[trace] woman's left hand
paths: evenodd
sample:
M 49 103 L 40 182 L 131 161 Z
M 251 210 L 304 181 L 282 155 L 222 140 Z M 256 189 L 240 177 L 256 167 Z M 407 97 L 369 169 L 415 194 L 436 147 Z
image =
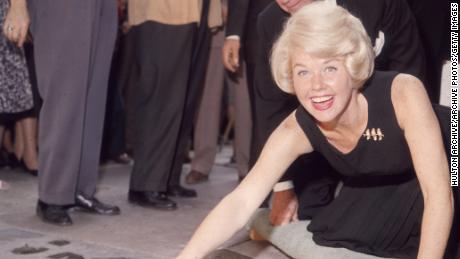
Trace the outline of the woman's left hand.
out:
M 28 30 L 29 28 L 30 20 L 27 8 L 26 0 L 13 0 L 6 16 L 3 27 L 3 31 L 6 38 L 15 43 L 20 47 L 22 47 L 26 39 Z

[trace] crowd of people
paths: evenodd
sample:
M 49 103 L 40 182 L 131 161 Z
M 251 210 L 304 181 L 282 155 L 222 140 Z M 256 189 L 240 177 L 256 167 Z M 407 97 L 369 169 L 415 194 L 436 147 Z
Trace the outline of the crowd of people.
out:
M 17 166 L 38 178 L 39 193 L 36 214 L 44 222 L 61 226 L 74 224 L 68 212 L 71 207 L 101 215 L 119 215 L 119 207 L 101 202 L 95 196 L 100 162 L 108 159 L 133 166 L 126 195 L 129 202 L 148 208 L 174 211 L 179 206 L 173 197 L 196 198 L 197 192 L 180 184 L 182 169 L 192 138 L 194 154 L 185 182 L 190 185 L 208 181 L 217 151 L 224 89 L 228 89 L 235 108 L 234 153 L 240 185 L 210 212 L 178 258 L 203 258 L 248 222 L 252 235 L 269 241 L 293 258 L 334 258 L 339 247 L 343 258 L 455 258 L 459 255 L 458 189 L 449 185 L 449 110 L 439 104 L 442 64 L 448 59 L 449 15 L 448 2 L 396 0 L 211 0 L 118 0 L 0 0 L 0 140 L 2 165 Z

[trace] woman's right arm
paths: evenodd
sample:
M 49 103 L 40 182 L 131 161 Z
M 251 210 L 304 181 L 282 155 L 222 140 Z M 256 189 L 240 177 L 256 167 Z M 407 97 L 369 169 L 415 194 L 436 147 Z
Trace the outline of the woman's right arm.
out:
M 228 239 L 247 222 L 253 213 L 263 201 L 271 190 L 273 186 L 292 162 L 301 154 L 311 152 L 312 150 L 310 143 L 300 128 L 295 118 L 293 113 L 285 119 L 271 135 L 264 147 L 258 161 L 238 187 L 224 198 L 208 215 L 196 231 L 192 238 L 184 249 L 177 258 L 195 259 L 203 257 Z

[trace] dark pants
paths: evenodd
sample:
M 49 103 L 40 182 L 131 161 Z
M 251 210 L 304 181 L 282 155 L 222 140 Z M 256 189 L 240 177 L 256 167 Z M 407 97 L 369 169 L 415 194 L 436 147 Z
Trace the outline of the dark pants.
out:
M 125 141 L 125 115 L 124 102 L 122 97 L 121 88 L 123 85 L 118 82 L 125 82 L 119 79 L 119 75 L 123 67 L 121 62 L 124 62 L 122 54 L 122 44 L 123 42 L 120 38 L 117 42 L 118 47 L 115 49 L 111 66 L 109 79 L 105 119 L 101 156 L 102 160 L 114 158 L 126 152 Z M 120 30 L 118 34 L 121 34 Z
M 125 118 L 123 122 L 125 127 L 123 131 L 124 147 L 127 152 L 131 154 L 134 146 L 135 136 L 134 129 L 134 121 L 136 114 L 131 103 L 134 99 L 131 96 L 133 92 L 132 88 L 136 82 L 136 67 L 134 62 L 135 44 L 136 39 L 132 29 L 125 34 L 121 35 L 119 42 L 118 65 L 113 77 L 114 81 L 115 81 L 117 90 L 122 94 L 122 106 Z
M 34 0 L 29 2 L 34 40 L 36 69 L 39 92 L 44 101 L 40 112 L 39 131 L 39 199 L 47 203 L 60 205 L 74 203 L 75 193 L 79 191 L 89 195 L 94 195 L 98 172 L 99 158 L 108 78 L 117 25 L 116 1 L 108 0 L 68 0 L 64 1 L 44 0 Z
M 252 125 L 251 132 L 251 140 L 249 158 L 249 169 L 251 169 L 254 165 L 257 159 L 258 155 L 257 143 L 255 143 L 257 131 L 256 130 L 256 126 L 254 122 L 255 116 L 256 118 L 255 109 L 256 111 L 255 104 L 255 87 L 254 83 L 255 63 L 250 62 L 246 62 L 246 68 L 247 82 L 248 92 L 250 104 Z
M 132 28 L 135 39 L 135 48 L 136 82 L 132 89 L 132 100 L 131 104 L 136 116 L 134 129 L 136 138 L 134 149 L 134 156 L 135 162 L 131 178 L 130 189 L 137 191 L 166 191 L 175 160 L 176 149 L 183 115 L 187 91 L 189 72 L 192 56 L 192 45 L 197 26 L 195 23 L 184 25 L 167 25 L 149 21 Z
M 202 12 L 200 20 L 201 21 L 196 33 L 192 48 L 192 58 L 189 77 L 188 81 L 186 97 L 180 129 L 174 157 L 174 163 L 172 167 L 172 171 L 168 183 L 170 186 L 179 185 L 184 161 L 188 151 L 187 147 L 192 133 L 194 122 L 198 108 L 199 102 L 203 92 L 205 80 L 206 68 L 208 63 L 211 41 L 211 33 L 207 24 L 210 1 L 208 0 L 204 0 L 202 6 Z

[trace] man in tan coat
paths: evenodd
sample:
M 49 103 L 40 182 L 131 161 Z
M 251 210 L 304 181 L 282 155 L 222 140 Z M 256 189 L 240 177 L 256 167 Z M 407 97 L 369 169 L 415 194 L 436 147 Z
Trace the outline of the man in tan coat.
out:
M 180 174 L 176 169 L 179 137 L 183 126 L 183 116 L 187 98 L 194 94 L 195 89 L 189 89 L 189 83 L 193 57 L 194 44 L 197 40 L 199 25 L 213 27 L 221 24 L 220 15 L 220 0 L 190 0 L 186 1 L 168 0 L 129 0 L 128 5 L 129 22 L 135 42 L 134 61 L 137 80 L 133 88 L 133 108 L 136 117 L 134 128 L 136 139 L 134 150 L 135 163 L 131 178 L 128 197 L 129 201 L 146 207 L 168 210 L 174 210 L 178 205 L 167 196 L 195 197 L 197 192 L 184 188 L 179 184 Z M 202 21 L 202 13 L 206 13 L 207 21 Z

